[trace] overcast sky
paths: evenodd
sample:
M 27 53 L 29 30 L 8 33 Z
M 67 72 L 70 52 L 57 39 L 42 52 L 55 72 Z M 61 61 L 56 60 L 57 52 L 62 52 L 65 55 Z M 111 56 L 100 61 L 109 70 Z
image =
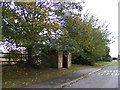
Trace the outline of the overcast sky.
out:
M 114 36 L 114 40 L 115 42 L 109 45 L 110 49 L 110 55 L 113 57 L 117 57 L 118 55 L 118 3 L 120 0 L 84 0 L 85 4 L 82 6 L 84 6 L 83 10 L 89 10 L 87 11 L 96 17 L 100 20 L 102 20 L 103 23 L 105 21 L 109 24 L 110 23 L 109 27 L 108 25 L 108 30 L 112 32 L 112 36 Z

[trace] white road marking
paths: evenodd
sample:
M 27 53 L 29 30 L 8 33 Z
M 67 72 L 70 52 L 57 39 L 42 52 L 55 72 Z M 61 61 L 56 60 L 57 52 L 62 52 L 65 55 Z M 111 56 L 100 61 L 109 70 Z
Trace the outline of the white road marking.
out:
M 107 76 L 109 75 L 114 76 L 112 75 L 116 76 L 120 75 L 119 71 L 120 73 L 120 71 L 116 70 L 107 70 L 103 71 L 103 73 L 97 73 L 102 76 L 102 75 L 106 75 Z
M 115 76 L 119 75 L 117 74 L 119 73 L 115 73 Z
M 113 72 L 116 72 L 116 70 L 113 70 Z
M 110 74 L 113 75 L 113 73 Z
M 112 71 L 113 70 L 109 71 L 112 72 Z
M 110 73 L 105 74 L 108 75 Z
M 105 70 L 104 72 L 106 72 Z

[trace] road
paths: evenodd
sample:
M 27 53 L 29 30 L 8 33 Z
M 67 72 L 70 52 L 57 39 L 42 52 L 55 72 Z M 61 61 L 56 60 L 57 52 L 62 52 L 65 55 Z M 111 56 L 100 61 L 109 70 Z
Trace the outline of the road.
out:
M 64 88 L 118 88 L 119 85 L 120 87 L 120 83 L 118 83 L 118 82 L 120 79 L 120 74 L 119 76 L 120 70 L 120 69 L 117 68 L 120 67 L 120 66 L 116 65 L 117 66 L 112 66 L 105 68 L 94 74 L 93 74 L 90 76 L 75 83 L 67 86 Z M 118 79 L 119 77 L 119 80 Z

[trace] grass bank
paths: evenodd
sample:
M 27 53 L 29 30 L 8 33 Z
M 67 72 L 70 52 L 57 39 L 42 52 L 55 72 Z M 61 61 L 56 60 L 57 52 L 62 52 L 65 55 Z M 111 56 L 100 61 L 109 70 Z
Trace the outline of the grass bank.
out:
M 116 65 L 120 65 L 120 62 L 115 62 L 111 64 L 104 67 L 102 68 L 104 68 Z
M 105 61 L 100 61 L 96 62 L 94 67 L 97 67 L 107 64 L 112 62 L 107 61 L 109 62 Z
M 34 69 L 22 68 L 15 66 L 6 66 L 2 68 L 2 87 L 5 88 L 10 88 L 22 86 L 35 83 L 50 79 L 66 75 L 71 74 L 71 73 L 76 71 L 78 70 L 82 70 L 84 69 L 97 67 L 102 65 L 110 63 L 111 62 L 98 62 L 94 65 L 96 66 L 79 65 L 72 64 L 72 66 L 68 69 L 63 69 L 65 68 L 61 69 L 54 68 L 42 69 L 38 69 L 40 70 Z

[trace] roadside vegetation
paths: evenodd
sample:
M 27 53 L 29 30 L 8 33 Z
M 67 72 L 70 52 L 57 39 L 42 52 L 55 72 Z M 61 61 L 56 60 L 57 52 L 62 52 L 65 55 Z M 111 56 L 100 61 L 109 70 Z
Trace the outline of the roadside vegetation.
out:
M 76 71 L 85 69 L 89 68 L 93 68 L 106 64 L 111 63 L 109 62 L 98 62 L 94 65 L 96 66 L 83 65 L 79 65 L 73 64 L 72 65 L 69 69 L 62 68 L 64 69 L 50 68 L 44 69 L 40 69 L 22 68 L 15 66 L 6 66 L 2 68 L 3 73 L 2 76 L 2 87 L 5 88 L 10 88 L 23 86 L 39 82 L 43 81 L 57 77 L 64 76 L 64 75 L 68 75 Z
M 112 64 L 108 65 L 102 68 L 110 67 L 111 66 L 120 65 L 120 62 L 115 62 Z
M 19 55 L 11 55 L 14 57 L 11 59 L 18 61 L 17 65 L 13 66 L 9 66 L 3 67 L 3 88 L 6 87 L 13 87 L 22 86 L 42 81 L 61 76 L 66 75 L 78 70 L 89 68 L 96 67 L 109 63 L 105 61 L 112 59 L 111 58 L 110 54 L 109 56 L 110 49 L 108 46 L 111 40 L 109 37 L 111 34 L 107 28 L 109 25 L 104 22 L 103 23 L 98 19 L 96 18 L 92 15 L 87 12 L 86 13 L 82 13 L 83 9 L 83 2 L 68 2 L 70 1 L 63 2 L 59 1 L 57 2 L 53 2 L 50 0 L 45 0 L 47 1 L 35 2 L 3 2 L 2 7 L 2 16 L 3 14 L 2 23 L 2 35 L 3 39 L 0 43 L 2 45 L 10 52 L 18 53 L 20 54 L 22 53 L 27 54 L 23 63 L 20 58 Z M 64 69 L 51 68 L 52 64 L 49 62 L 57 62 L 50 58 L 46 56 L 50 56 L 54 55 L 53 52 L 57 52 L 61 51 L 64 52 L 67 56 L 69 52 L 70 53 L 72 54 L 72 66 L 68 69 Z M 51 52 L 53 54 L 45 54 L 43 53 L 44 57 L 47 57 L 46 61 L 42 59 L 42 55 L 41 52 Z M 44 65 L 47 64 L 46 66 Z
M 101 66 L 107 64 L 112 63 L 108 61 L 99 61 L 95 63 L 95 67 Z
M 112 38 L 108 38 L 111 33 L 107 28 L 108 24 L 105 22 L 102 23 L 101 21 L 92 15 L 87 12 L 86 13 L 82 13 L 83 9 L 83 2 L 68 2 L 70 1 L 63 2 L 59 1 L 55 2 L 49 1 L 42 2 L 3 2 L 2 11 L 3 18 L 2 19 L 2 30 L 3 38 L 2 43 L 7 50 L 11 51 L 18 50 L 18 51 L 22 50 L 26 53 L 28 54 L 26 60 L 24 67 L 34 67 L 32 68 L 42 65 L 42 63 L 40 60 L 40 51 L 53 51 L 51 50 L 62 51 L 68 53 L 72 53 L 73 57 L 72 63 L 74 64 L 93 65 L 99 60 L 103 60 L 108 57 L 111 57 L 108 55 L 110 50 L 109 49 L 108 44 L 110 43 L 111 39 Z M 73 12 L 76 11 L 78 12 Z

